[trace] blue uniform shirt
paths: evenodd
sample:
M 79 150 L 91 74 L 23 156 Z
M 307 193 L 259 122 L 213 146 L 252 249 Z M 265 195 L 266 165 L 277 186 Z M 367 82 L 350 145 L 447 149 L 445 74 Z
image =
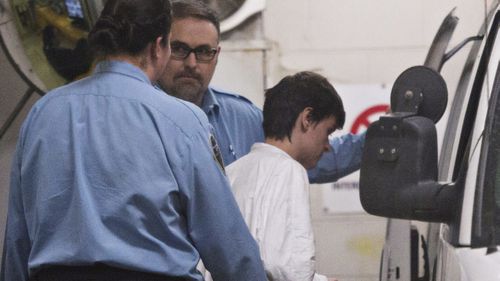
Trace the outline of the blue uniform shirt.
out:
M 32 109 L 22 127 L 12 168 L 8 215 L 0 281 L 25 281 L 41 267 L 53 265 L 88 265 L 99 263 L 126 269 L 181 277 L 187 280 L 203 280 L 196 268 L 200 256 L 216 280 L 266 280 L 256 243 L 249 233 L 233 197 L 226 178 L 215 161 L 210 142 L 209 123 L 202 111 L 194 105 L 167 95 L 153 87 L 145 74 L 138 68 L 125 62 L 107 61 L 99 64 L 92 76 L 52 91 L 42 98 Z
M 264 135 L 262 127 L 263 116 L 262 111 L 245 98 L 241 96 L 210 87 L 204 96 L 201 108 L 206 114 L 215 131 L 225 165 L 228 165 L 248 153 L 255 142 L 264 142 Z M 346 175 L 359 169 L 361 160 L 365 133 L 357 135 L 353 134 L 346 134 L 340 137 L 330 139 L 331 150 L 323 154 L 316 168 L 308 171 L 310 181 L 317 183 L 333 182 Z
M 264 142 L 264 133 L 262 127 L 263 118 L 261 110 L 254 105 L 247 99 L 241 96 L 221 91 L 214 88 L 209 88 L 204 96 L 201 108 L 206 114 L 210 123 L 214 129 L 215 135 L 219 144 L 224 162 L 226 166 L 248 153 L 255 142 Z

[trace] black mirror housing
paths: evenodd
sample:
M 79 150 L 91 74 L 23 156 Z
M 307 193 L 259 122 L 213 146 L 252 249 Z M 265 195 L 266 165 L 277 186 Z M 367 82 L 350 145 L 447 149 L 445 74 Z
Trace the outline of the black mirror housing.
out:
M 367 132 L 361 167 L 360 182 L 360 197 L 363 208 L 370 214 L 393 218 L 408 219 L 437 222 L 450 220 L 453 209 L 452 189 L 445 185 L 440 185 L 437 181 L 438 166 L 437 137 L 436 129 L 433 121 L 428 118 L 409 113 L 397 112 L 382 117 L 371 125 Z
M 430 118 L 435 124 L 439 121 L 443 115 L 446 109 L 448 98 L 448 94 L 446 82 L 440 74 L 434 70 L 425 66 L 414 66 L 409 68 L 400 74 L 394 83 L 391 93 L 391 110 L 394 112 L 409 112 L 419 116 Z

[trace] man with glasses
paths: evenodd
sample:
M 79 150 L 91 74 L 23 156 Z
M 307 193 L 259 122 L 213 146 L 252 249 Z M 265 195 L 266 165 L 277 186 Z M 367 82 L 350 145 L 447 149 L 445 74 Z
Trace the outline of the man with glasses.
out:
M 166 70 L 159 81 L 159 86 L 169 94 L 197 105 L 205 112 L 214 130 L 221 152 L 224 165 L 228 165 L 248 153 L 253 143 L 265 141 L 262 126 L 262 111 L 245 98 L 235 94 L 222 91 L 209 86 L 216 67 L 219 52 L 220 28 L 218 19 L 214 11 L 201 1 L 193 0 L 173 0 L 172 5 L 173 20 L 171 32 L 171 57 L 167 65 Z M 330 139 L 331 148 L 329 152 L 325 153 L 315 169 L 309 171 L 310 181 L 318 183 L 335 181 L 359 168 L 364 140 L 364 135 L 356 135 L 348 134 L 338 138 Z

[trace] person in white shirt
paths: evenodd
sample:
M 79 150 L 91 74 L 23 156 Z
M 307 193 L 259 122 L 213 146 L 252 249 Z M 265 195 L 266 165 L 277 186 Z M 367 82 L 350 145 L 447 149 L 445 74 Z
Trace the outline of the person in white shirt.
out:
M 315 257 L 314 238 L 311 221 L 309 195 L 309 183 L 306 170 L 315 166 L 322 154 L 330 148 L 328 138 L 336 129 L 344 126 L 345 114 L 341 98 L 331 84 L 321 75 L 311 72 L 300 72 L 296 74 L 285 77 L 274 87 L 266 91 L 263 113 L 264 117 L 263 123 L 265 142 L 254 144 L 249 153 L 227 167 L 226 172 L 231 184 L 233 193 L 251 233 L 257 242 L 269 280 L 297 281 L 308 280 L 320 281 L 331 280 L 315 272 Z

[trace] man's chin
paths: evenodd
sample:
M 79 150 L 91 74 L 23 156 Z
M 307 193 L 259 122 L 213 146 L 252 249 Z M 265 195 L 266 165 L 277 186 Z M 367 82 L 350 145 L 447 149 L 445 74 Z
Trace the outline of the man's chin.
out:
M 200 101 L 200 96 L 203 95 L 203 91 L 199 85 L 195 85 L 190 83 L 184 83 L 180 84 L 177 84 L 175 88 L 175 93 L 170 93 L 178 98 L 191 102 L 196 103 L 199 99 Z
M 174 82 L 175 88 L 180 89 L 178 90 L 193 91 L 198 91 L 201 89 L 202 85 L 199 80 L 192 78 L 182 77 L 184 78 L 177 78 Z
M 307 166 L 306 168 L 307 170 L 315 168 L 318 165 L 320 158 L 319 158 L 315 160 L 310 162 L 311 163 L 307 163 L 309 164 L 305 166 Z

